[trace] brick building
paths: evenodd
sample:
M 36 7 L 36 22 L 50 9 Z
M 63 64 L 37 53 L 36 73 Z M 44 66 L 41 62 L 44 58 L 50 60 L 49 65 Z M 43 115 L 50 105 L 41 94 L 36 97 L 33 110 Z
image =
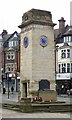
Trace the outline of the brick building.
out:
M 9 77 L 10 87 L 13 86 L 14 86 L 14 87 L 16 90 L 17 92 L 18 88 L 19 87 L 17 87 L 20 80 L 20 37 L 18 33 L 16 31 L 12 34 L 8 34 L 6 30 L 5 29 L 2 33 L 2 44 L 3 42 L 1 54 L 2 55 L 1 59 L 2 57 L 2 77 L 3 87 L 4 85 L 7 89 L 8 82 L 7 84 L 7 78 L 6 78 L 8 73 L 9 76 L 7 77 Z

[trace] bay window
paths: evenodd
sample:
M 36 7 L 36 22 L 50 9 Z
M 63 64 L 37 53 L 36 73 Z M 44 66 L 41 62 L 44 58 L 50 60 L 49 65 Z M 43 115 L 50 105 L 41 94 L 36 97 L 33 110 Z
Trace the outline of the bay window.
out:
M 70 63 L 67 63 L 67 73 L 70 73 Z
M 62 73 L 66 73 L 66 64 L 64 64 L 66 63 L 62 64 Z

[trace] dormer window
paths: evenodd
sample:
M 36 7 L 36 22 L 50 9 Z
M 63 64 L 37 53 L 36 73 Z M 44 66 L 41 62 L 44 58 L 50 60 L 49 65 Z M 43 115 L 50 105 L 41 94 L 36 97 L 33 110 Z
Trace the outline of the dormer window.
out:
M 16 40 L 14 41 L 9 41 L 9 47 L 13 47 L 18 45 L 18 41 Z
M 64 38 L 64 42 L 71 42 L 71 36 L 67 36 L 65 37 Z

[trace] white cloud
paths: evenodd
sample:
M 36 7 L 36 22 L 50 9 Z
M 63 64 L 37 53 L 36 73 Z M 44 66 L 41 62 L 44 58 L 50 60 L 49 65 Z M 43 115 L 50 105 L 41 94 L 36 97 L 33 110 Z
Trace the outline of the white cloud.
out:
M 68 22 L 65 22 L 69 24 L 70 20 L 70 1 L 72 0 L 0 0 L 0 33 L 1 33 L 3 29 L 7 29 L 9 33 L 16 31 L 14 30 L 20 31 L 18 27 L 17 26 L 21 24 L 22 17 L 23 13 L 33 8 L 46 10 L 51 11 L 53 20 L 53 22 L 58 23 L 57 21 L 59 21 L 57 20 L 61 18 L 59 17 L 65 17 L 66 21 Z

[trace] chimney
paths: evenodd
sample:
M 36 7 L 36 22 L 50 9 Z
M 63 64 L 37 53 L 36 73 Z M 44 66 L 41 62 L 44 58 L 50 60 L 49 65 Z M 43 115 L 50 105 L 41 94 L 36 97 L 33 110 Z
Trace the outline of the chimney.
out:
M 3 38 L 8 34 L 7 30 L 3 30 L 2 34 L 2 38 Z
M 63 34 L 65 31 L 65 23 L 66 19 L 65 21 L 63 17 L 62 16 L 60 20 L 58 20 L 59 22 L 59 33 Z

